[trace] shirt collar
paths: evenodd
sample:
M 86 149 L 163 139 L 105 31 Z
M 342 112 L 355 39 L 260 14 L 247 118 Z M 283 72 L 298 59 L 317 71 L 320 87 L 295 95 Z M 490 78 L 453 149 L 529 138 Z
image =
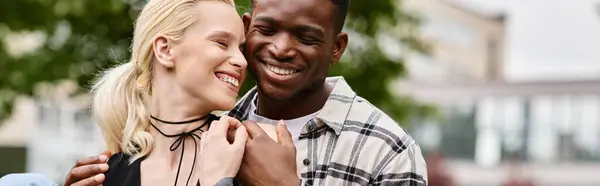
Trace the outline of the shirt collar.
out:
M 340 76 L 328 77 L 325 82 L 334 86 L 328 98 L 321 111 L 317 114 L 316 119 L 321 121 L 334 130 L 337 135 L 341 133 L 343 126 L 350 111 L 353 102 L 356 96 L 356 94 L 347 83 L 344 78 Z M 226 114 L 230 116 L 242 121 L 247 120 L 253 98 L 258 95 L 256 85 L 242 97 L 230 112 Z
M 320 120 L 336 132 L 338 136 L 341 132 L 343 127 L 351 108 L 353 102 L 356 96 L 356 94 L 347 83 L 344 78 L 340 76 L 335 77 L 330 77 L 326 79 L 326 83 L 333 85 L 333 89 L 330 94 L 326 102 L 321 110 L 322 111 L 317 114 L 316 118 Z
M 241 121 L 247 120 L 253 98 L 257 95 L 257 87 L 255 86 L 246 93 L 236 104 L 232 110 L 226 113 L 229 116 L 237 119 Z

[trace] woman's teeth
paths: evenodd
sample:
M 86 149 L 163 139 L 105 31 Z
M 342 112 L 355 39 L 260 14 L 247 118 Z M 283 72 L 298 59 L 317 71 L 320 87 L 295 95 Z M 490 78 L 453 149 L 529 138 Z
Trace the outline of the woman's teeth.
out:
M 223 81 L 231 84 L 235 87 L 238 87 L 239 85 L 239 81 L 235 78 L 225 75 L 222 76 L 218 78 Z
M 290 75 L 296 73 L 296 70 L 291 69 L 287 69 L 276 67 L 271 65 L 265 64 L 269 70 L 277 74 L 282 75 Z

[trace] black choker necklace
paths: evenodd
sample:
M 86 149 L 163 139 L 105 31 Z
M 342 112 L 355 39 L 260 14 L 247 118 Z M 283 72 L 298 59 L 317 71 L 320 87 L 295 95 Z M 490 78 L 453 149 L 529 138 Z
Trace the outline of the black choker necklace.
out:
M 177 137 L 176 141 L 170 146 L 170 151 L 174 151 L 178 149 L 179 146 L 182 146 L 182 149 L 176 177 L 174 185 L 175 186 L 177 185 L 177 183 L 181 167 L 183 157 L 185 149 L 185 138 L 191 137 L 195 143 L 194 148 L 195 148 L 194 153 L 193 165 L 188 178 L 186 185 L 187 186 L 191 178 L 194 168 L 196 162 L 197 150 L 198 145 L 196 139 L 201 140 L 201 137 L 197 134 L 193 133 L 199 131 L 204 132 L 203 127 L 210 124 L 211 122 L 219 119 L 219 117 L 211 114 L 195 119 L 184 121 L 175 122 L 162 120 L 151 115 L 150 118 L 165 124 L 187 124 L 199 121 L 206 119 L 206 121 L 200 126 L 192 130 L 178 134 L 173 135 L 169 135 L 164 133 L 157 127 L 151 122 L 150 123 L 153 128 L 154 128 L 162 135 L 169 138 Z
M 204 119 L 205 119 L 210 116 L 210 115 L 210 114 L 203 117 L 198 118 L 185 121 L 183 121 L 175 122 L 162 120 L 154 116 L 150 115 L 150 118 L 166 124 L 186 124 L 195 122 L 200 121 Z

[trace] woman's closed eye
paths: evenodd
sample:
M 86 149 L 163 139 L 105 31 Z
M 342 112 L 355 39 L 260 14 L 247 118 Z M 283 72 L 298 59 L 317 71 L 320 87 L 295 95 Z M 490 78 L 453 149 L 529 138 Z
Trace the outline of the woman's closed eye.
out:
M 222 41 L 216 40 L 218 41 L 214 41 L 218 44 L 220 44 L 218 45 L 224 49 L 228 48 L 228 46 L 227 42 L 223 41 Z

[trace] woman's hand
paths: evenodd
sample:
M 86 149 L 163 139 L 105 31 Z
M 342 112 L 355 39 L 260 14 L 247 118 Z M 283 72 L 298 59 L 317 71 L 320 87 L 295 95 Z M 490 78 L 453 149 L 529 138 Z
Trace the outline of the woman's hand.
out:
M 220 120 L 212 123 L 208 131 L 203 133 L 201 141 L 200 164 L 199 172 L 201 185 L 212 186 L 216 184 L 220 180 L 224 178 L 233 178 L 238 172 L 245 149 L 245 145 L 248 135 L 244 126 L 237 120 L 228 116 L 222 116 Z M 235 130 L 235 135 L 230 144 L 227 138 L 227 133 L 231 130 Z

